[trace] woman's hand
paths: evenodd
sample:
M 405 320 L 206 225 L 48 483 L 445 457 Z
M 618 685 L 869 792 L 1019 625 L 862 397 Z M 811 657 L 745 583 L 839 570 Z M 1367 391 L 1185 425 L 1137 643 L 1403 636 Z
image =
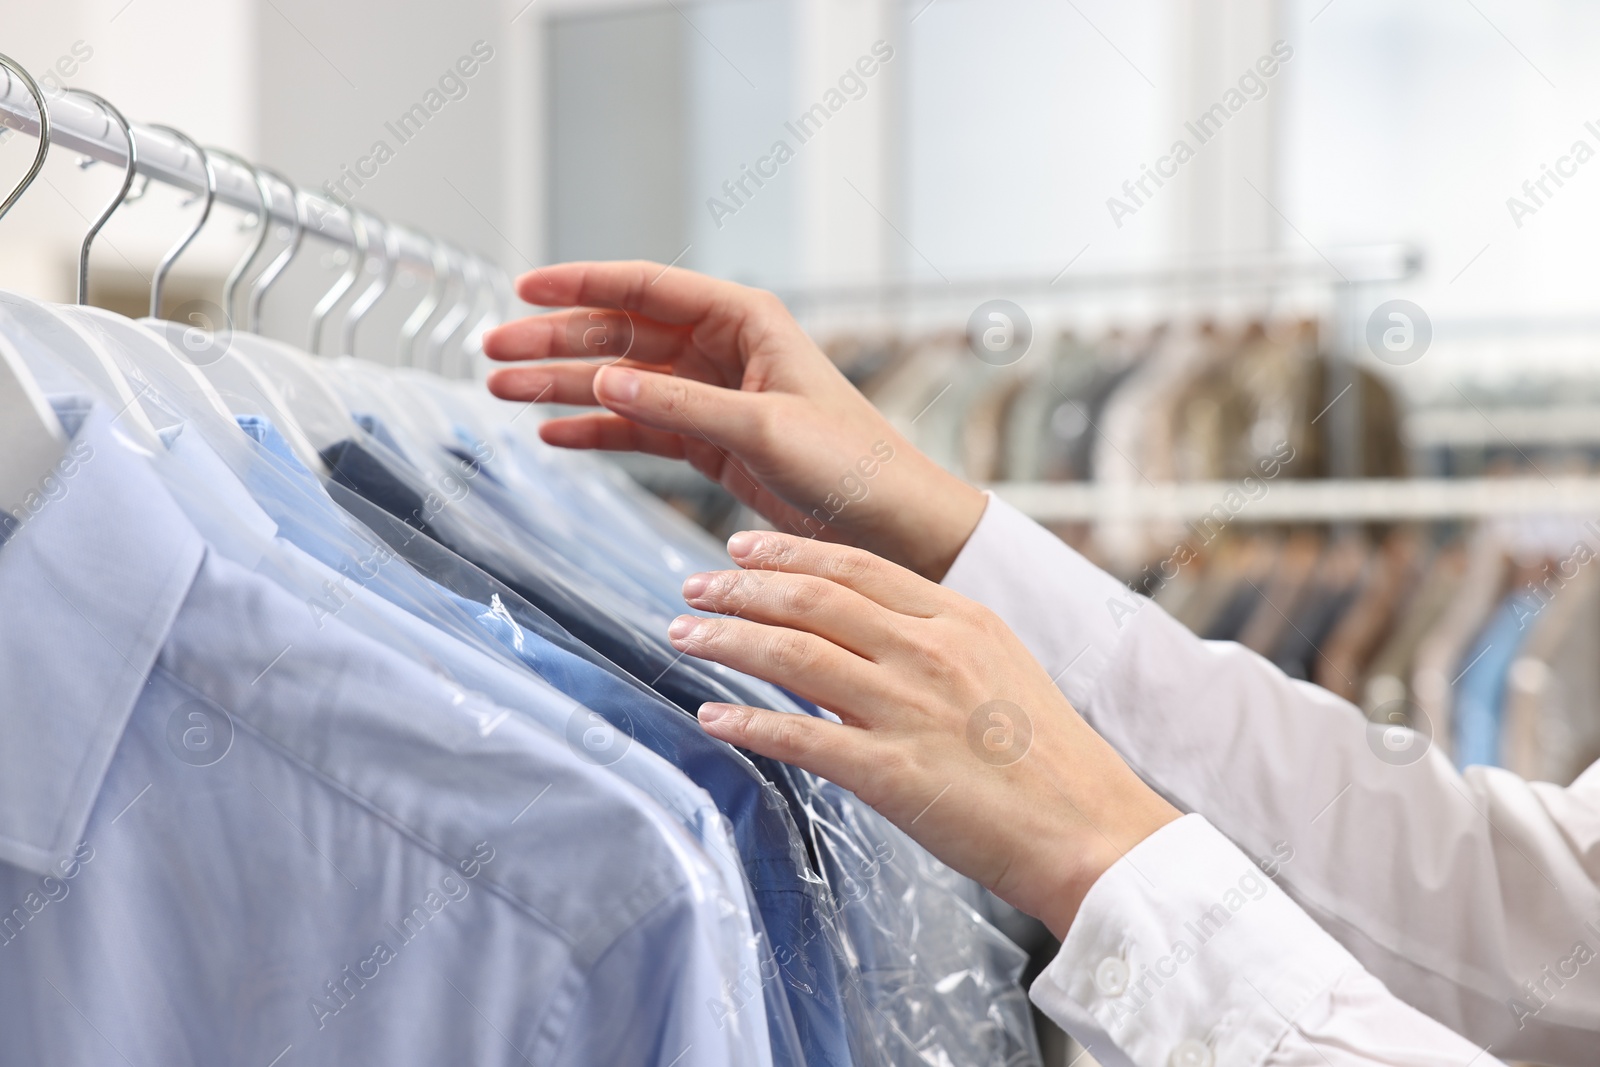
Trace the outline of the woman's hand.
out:
M 699 712 L 705 730 L 737 746 L 806 768 L 849 789 L 952 867 L 972 877 L 1064 937 L 1089 887 L 1119 856 L 1179 814 L 1141 781 L 1071 707 L 1054 682 L 999 619 L 977 604 L 866 552 L 773 532 L 746 532 L 731 538 L 728 549 L 742 569 L 691 576 L 683 587 L 688 604 L 736 618 L 679 617 L 669 632 L 677 648 L 778 684 L 836 713 L 843 723 L 753 708 L 708 703 Z
M 984 496 L 916 451 L 837 370 L 773 294 L 646 262 L 566 263 L 537 270 L 518 279 L 518 292 L 529 304 L 572 309 L 523 319 L 485 334 L 484 351 L 496 360 L 565 360 L 496 370 L 489 378 L 490 391 L 505 399 L 606 407 L 607 411 L 555 419 L 540 427 L 544 440 L 564 447 L 636 451 L 683 459 L 783 530 L 866 548 L 935 580 L 942 578 L 984 511 Z

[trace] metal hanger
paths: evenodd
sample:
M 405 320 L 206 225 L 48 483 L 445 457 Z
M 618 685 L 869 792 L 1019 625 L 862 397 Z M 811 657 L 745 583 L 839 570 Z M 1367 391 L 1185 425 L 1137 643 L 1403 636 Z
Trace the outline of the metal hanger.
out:
M 88 305 L 88 274 L 91 245 L 105 224 L 124 202 L 133 184 L 138 163 L 137 144 L 131 126 L 120 110 L 98 94 L 78 88 L 67 88 L 66 92 L 91 100 L 121 129 L 127 145 L 127 160 L 122 184 L 116 196 L 91 225 L 81 244 L 78 267 L 76 304 Z
M 451 269 L 448 250 L 443 244 L 435 241 L 432 245 L 432 259 L 433 281 L 426 296 L 407 319 L 402 329 L 399 355 L 404 366 L 416 367 L 416 341 L 423 327 L 438 309 L 442 303 L 448 284 Z
M 453 248 L 452 274 L 461 281 L 449 310 L 434 325 L 428 336 L 424 356 L 428 368 L 441 373 L 446 343 L 469 313 L 465 305 L 468 294 L 467 263 L 470 257 Z M 453 266 L 456 260 L 463 264 L 458 270 Z
M 17 75 L 23 82 L 33 99 L 39 112 L 39 146 L 31 165 L 19 184 L 0 203 L 0 218 L 4 217 L 11 207 L 28 189 L 41 171 L 51 146 L 52 132 L 48 110 L 42 90 L 30 74 L 18 62 L 0 53 L 0 64 Z
M 389 287 L 395 272 L 399 251 L 395 227 L 375 217 L 374 221 L 382 232 L 383 237 L 380 255 L 382 265 L 377 276 L 356 299 L 347 311 L 341 332 L 340 353 L 354 356 L 356 330 L 362 320 Z
M 355 434 L 358 429 L 325 375 L 319 362 L 297 348 L 248 332 L 233 331 L 229 338 L 230 349 L 256 378 L 270 381 L 276 390 L 275 398 L 287 409 L 305 438 L 317 451 Z M 229 281 L 236 281 L 264 244 L 265 222 L 270 210 L 270 193 L 259 169 L 238 157 L 228 157 L 251 173 L 256 183 L 264 232 L 249 254 L 237 267 Z M 231 295 L 225 292 L 225 300 L 231 312 Z M 219 376 L 228 373 L 227 368 L 218 368 Z
M 318 354 L 322 330 L 328 316 L 354 285 L 365 265 L 369 248 L 369 238 L 360 212 L 346 208 L 355 238 L 356 247 L 346 271 L 323 296 L 314 309 L 311 320 L 309 350 L 313 355 Z
M 25 505 L 29 493 L 34 491 L 38 482 L 60 458 L 67 438 L 58 419 L 20 354 L 0 335 L 0 507 L 14 517 L 17 505 Z M 50 119 L 44 94 L 32 76 L 16 61 L 0 53 L 0 64 L 23 80 L 39 111 L 39 146 L 31 166 L 19 184 L 0 203 L 0 219 L 31 185 L 44 165 L 51 143 Z M 0 518 L 9 534 L 13 522 Z
M 460 325 L 450 334 L 440 354 L 440 373 L 450 377 L 466 377 L 471 361 L 470 340 L 477 321 L 473 314 L 486 293 L 492 308 L 493 296 L 487 285 L 486 265 L 477 255 L 470 255 L 466 260 L 464 313 Z
M 300 248 L 304 230 L 300 217 L 297 191 L 295 186 L 280 174 L 258 166 L 257 173 L 271 178 L 288 190 L 291 233 L 289 242 L 258 276 L 252 285 L 247 298 L 246 328 L 249 332 L 259 334 L 262 303 L 269 288 L 287 268 Z M 269 205 L 268 216 L 270 222 L 270 195 L 267 200 Z
M 482 351 L 482 337 L 488 330 L 509 318 L 508 295 L 511 287 L 502 270 L 493 264 L 484 264 L 489 298 L 484 313 L 473 326 L 463 341 L 464 377 L 470 377 L 473 362 Z
M 114 212 L 126 201 L 137 164 L 137 145 L 130 126 L 120 111 L 96 94 L 78 89 L 66 89 L 96 102 L 124 133 L 128 148 L 121 191 L 90 227 L 80 247 L 76 305 L 49 305 L 6 293 L 0 298 L 50 357 L 76 376 L 66 388 L 87 384 L 117 409 L 112 421 L 121 423 L 121 429 L 153 452 L 160 444 L 159 435 L 145 410 L 138 402 L 145 389 L 135 389 L 129 377 L 128 347 L 133 346 L 163 347 L 123 316 L 87 305 L 87 269 L 93 240 Z
M 55 385 L 76 391 L 85 385 L 114 407 L 124 430 L 138 439 L 145 448 L 160 444 L 155 428 L 136 401 L 138 395 L 123 373 L 111 343 L 99 332 L 87 329 L 75 314 L 87 303 L 87 266 L 93 239 L 120 204 L 129 187 L 137 155 L 130 127 L 117 110 L 93 93 L 75 89 L 64 90 L 95 101 L 121 127 L 130 147 L 122 185 L 117 196 L 91 225 L 80 247 L 76 305 L 57 305 L 34 301 L 11 293 L 2 298 L 10 314 L 36 345 L 17 340 L 19 351 L 35 356 L 28 365 L 38 374 L 51 375 L 53 364 L 70 372 L 70 378 Z
M 300 428 L 280 390 L 253 362 L 235 350 L 231 328 L 220 334 L 215 328 L 158 319 L 160 292 L 167 270 L 203 229 L 216 198 L 217 178 L 209 153 L 185 134 L 170 127 L 152 126 L 175 137 L 199 157 L 206 173 L 205 206 L 196 225 L 169 252 L 158 267 L 152 287 L 152 315 L 141 322 L 164 340 L 177 358 L 200 370 L 235 414 L 260 414 L 271 418 L 300 460 L 312 471 L 324 470 L 316 448 Z M 199 356 L 195 356 L 197 335 Z
M 221 156 L 250 173 L 256 187 L 259 206 L 257 217 L 258 234 L 253 245 L 230 272 L 225 281 L 223 292 L 223 309 L 230 329 L 234 328 L 236 320 L 234 314 L 235 298 L 238 286 L 249 268 L 266 244 L 269 232 L 270 194 L 260 170 L 248 161 L 230 152 L 212 147 L 206 150 L 210 156 Z
M 156 320 L 160 317 L 160 299 L 166 276 L 174 262 L 188 247 L 205 226 L 215 200 L 216 186 L 215 170 L 206 151 L 184 133 L 172 127 L 158 125 L 150 128 L 167 133 L 177 139 L 194 153 L 202 163 L 206 177 L 203 209 L 191 230 L 169 250 L 157 267 L 152 284 L 149 317 Z

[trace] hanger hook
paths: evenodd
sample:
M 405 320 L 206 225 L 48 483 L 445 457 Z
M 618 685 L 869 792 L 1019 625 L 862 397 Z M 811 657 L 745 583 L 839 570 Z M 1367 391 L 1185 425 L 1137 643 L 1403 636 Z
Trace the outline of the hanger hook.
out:
M 21 79 L 35 103 L 39 114 L 39 144 L 34 160 L 21 181 L 0 204 L 0 218 L 4 217 L 11 207 L 31 185 L 41 171 L 50 148 L 52 139 L 52 127 L 44 94 L 37 82 L 22 65 L 8 56 L 0 53 L 0 64 Z
M 289 242 L 253 282 L 247 298 L 247 312 L 246 327 L 249 332 L 259 333 L 262 303 L 269 288 L 287 268 L 299 249 L 304 231 L 299 212 L 298 192 L 295 186 L 281 175 L 274 171 L 257 167 L 257 173 L 271 178 L 288 190 L 291 237 Z M 271 199 L 268 195 L 267 224 L 271 221 Z
M 234 307 L 237 288 L 252 263 L 266 244 L 270 227 L 270 194 L 260 170 L 252 163 L 231 152 L 211 147 L 208 151 L 212 156 L 220 156 L 250 173 L 255 185 L 259 206 L 257 217 L 259 232 L 253 245 L 230 272 L 224 284 L 223 295 L 223 310 L 230 332 L 234 326 Z
M 365 225 L 360 213 L 350 208 L 346 208 L 354 235 L 356 246 L 349 265 L 345 272 L 325 294 L 314 308 L 310 326 L 310 341 L 309 350 L 313 355 L 318 352 L 322 329 L 329 314 L 354 285 L 365 264 L 368 255 L 369 241 Z
M 76 303 L 80 305 L 88 305 L 88 275 L 91 245 L 101 229 L 125 201 L 133 183 L 138 163 L 137 144 L 130 124 L 117 107 L 99 95 L 90 91 L 76 88 L 67 88 L 65 92 L 83 97 L 95 103 L 120 129 L 124 135 L 127 146 L 127 158 L 121 187 L 115 197 L 92 224 L 81 243 L 78 267 Z
M 464 301 L 461 320 L 447 337 L 445 346 L 440 352 L 441 372 L 464 377 L 471 360 L 469 344 L 476 321 L 473 316 L 485 288 L 484 263 L 477 255 L 467 256 L 464 280 Z M 447 356 L 451 365 L 447 372 L 444 364 Z
M 214 168 L 206 151 L 187 135 L 172 127 L 158 125 L 150 127 L 171 135 L 192 151 L 202 163 L 206 178 L 206 185 L 204 206 L 195 224 L 185 236 L 170 249 L 156 268 L 151 290 L 150 318 L 159 318 L 161 295 L 167 273 L 175 262 L 204 228 L 215 200 L 216 188 L 216 177 Z
M 354 349 L 356 330 L 361 321 L 387 290 L 394 275 L 398 252 L 395 227 L 374 217 L 374 222 L 382 232 L 382 243 L 379 255 L 384 264 L 376 278 L 358 296 L 347 311 L 341 334 L 341 351 L 347 355 L 354 355 Z
M 505 278 L 503 270 L 493 263 L 485 263 L 484 267 L 489 298 L 484 313 L 476 322 L 463 341 L 464 370 L 470 371 L 472 362 L 481 351 L 483 334 L 508 318 L 505 292 L 509 287 L 509 280 Z
M 413 311 L 403 325 L 400 350 L 402 363 L 407 366 L 416 366 L 415 351 L 416 341 L 422 328 L 437 310 L 441 304 L 448 285 L 450 266 L 448 251 L 442 243 L 432 242 L 432 259 L 433 281 L 426 297 Z
M 452 275 L 461 281 L 449 311 L 436 322 L 430 332 L 424 354 L 430 368 L 442 374 L 445 346 L 467 314 L 465 306 L 469 285 L 467 277 L 466 265 L 471 258 L 456 249 L 456 259 L 462 264 L 459 268 L 452 267 Z

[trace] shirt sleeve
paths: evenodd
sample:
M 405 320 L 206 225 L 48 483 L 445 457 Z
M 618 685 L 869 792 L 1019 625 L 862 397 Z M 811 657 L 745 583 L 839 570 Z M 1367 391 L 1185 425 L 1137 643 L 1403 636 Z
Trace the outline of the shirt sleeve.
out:
M 1600 1025 L 1600 764 L 1567 788 L 1525 781 L 1501 769 L 1476 767 L 1459 774 L 1423 730 L 1373 726 L 1353 705 L 1309 683 L 1291 680 L 1264 659 L 1233 643 L 1201 641 L 1149 600 L 1138 596 L 1006 503 L 991 497 L 985 515 L 945 579 L 945 585 L 996 610 L 1051 673 L 1073 704 L 1145 780 L 1184 811 L 1198 812 L 1249 855 L 1274 860 L 1277 885 L 1358 960 L 1375 979 L 1413 1006 L 1497 1056 L 1561 1064 L 1590 1063 Z
M 1269 871 L 1257 866 L 1200 816 L 1190 814 L 1162 828 L 1119 860 L 1090 890 L 1058 956 L 1037 979 L 1029 992 L 1040 1008 L 1064 1024 L 1086 1016 L 1094 1022 L 1087 1048 L 1109 1061 L 1094 1041 L 1110 1042 L 1125 1061 L 1141 1067 L 1309 1067 L 1459 1065 L 1494 1066 L 1495 1058 L 1395 998 L 1275 885 Z

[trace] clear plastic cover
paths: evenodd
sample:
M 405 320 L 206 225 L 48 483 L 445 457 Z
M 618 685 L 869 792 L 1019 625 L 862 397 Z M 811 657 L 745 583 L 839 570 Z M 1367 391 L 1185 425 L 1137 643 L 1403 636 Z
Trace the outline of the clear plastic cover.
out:
M 613 727 L 672 761 L 715 760 L 718 775 L 742 766 L 741 794 L 760 809 L 761 842 L 742 829 L 733 839 L 747 876 L 728 898 L 741 932 L 728 940 L 720 1008 L 732 1033 L 747 1028 L 757 1002 L 779 1062 L 849 1065 L 1029 1065 L 1040 1061 L 1027 1002 L 1018 982 L 1026 958 L 973 905 L 981 893 L 844 789 L 806 772 L 730 749 L 699 732 L 692 710 L 707 699 L 754 704 L 798 714 L 815 713 L 775 687 L 714 664 L 681 656 L 665 639 L 666 623 L 683 609 L 678 587 L 689 572 L 729 564 L 721 548 L 598 460 L 545 447 L 531 435 L 534 420 L 485 428 L 448 382 L 437 382 L 439 411 L 452 413 L 453 440 L 403 440 L 408 430 L 365 419 L 364 430 L 322 452 L 333 482 L 323 490 L 292 462 L 195 402 L 172 369 L 129 362 L 124 369 L 149 391 L 140 404 L 169 411 L 164 423 L 201 436 L 295 552 L 242 519 L 239 506 L 197 481 L 196 468 L 177 466 L 166 476 L 213 535 L 307 598 L 324 593 L 329 572 L 453 637 L 494 665 L 457 682 L 464 694 L 477 694 L 496 669 L 530 672 L 557 686 L 605 685 L 584 670 L 599 669 L 633 695 L 596 708 Z M 382 606 L 364 602 L 346 618 L 452 678 L 462 671 Z M 353 407 L 361 396 L 353 377 L 341 391 Z M 710 864 L 726 888 L 729 865 Z M 671 703 L 637 703 L 657 693 Z M 526 654 L 539 637 L 542 658 Z
M 518 694 L 540 682 L 537 675 L 507 679 L 527 667 L 507 655 L 490 608 L 453 598 L 412 571 L 384 544 L 337 508 L 310 474 L 243 433 L 236 423 L 207 410 L 183 414 L 184 401 L 161 387 L 162 370 L 130 363 L 124 367 L 139 388 L 140 402 L 161 427 L 166 450 L 153 457 L 155 470 L 214 549 L 297 595 L 319 619 L 334 619 L 384 644 L 450 682 L 460 696 L 456 711 L 476 715 L 486 728 L 513 712 L 539 726 L 543 745 L 561 744 L 545 727 L 560 729 L 580 712 L 575 702 L 566 699 L 561 723 L 542 722 L 532 711 L 552 707 L 553 690 L 531 703 Z M 727 824 L 702 793 L 704 804 L 685 803 L 685 789 L 659 784 L 682 775 L 641 746 L 611 767 L 672 813 L 687 832 L 680 851 L 703 898 L 707 952 L 714 954 L 718 975 L 755 973 L 769 951 Z M 726 1022 L 716 1029 L 728 1042 L 724 1063 L 804 1063 L 781 995 L 736 1005 L 726 988 L 712 991 L 725 1004 Z M 435 629 L 460 640 L 460 647 L 436 638 Z M 769 1002 L 785 1010 L 769 1021 Z
M 972 905 L 978 888 L 942 864 L 848 792 L 805 771 L 759 760 L 755 761 L 804 816 L 808 852 L 828 886 L 837 921 L 834 931 L 855 1062 L 899 1064 L 1032 1064 L 1040 1060 L 1027 998 L 1018 983 L 1027 958 Z M 509 431 L 487 441 L 463 437 L 462 448 L 480 459 L 484 482 L 474 488 L 475 503 L 508 520 L 510 540 L 532 533 L 543 561 L 566 559 L 585 575 L 604 576 L 604 588 L 584 592 L 592 612 L 615 594 L 611 611 L 633 633 L 632 662 L 663 673 L 652 681 L 688 710 L 704 699 L 733 700 L 800 714 L 807 713 L 778 688 L 714 664 L 683 660 L 664 638 L 666 623 L 683 608 L 679 586 L 690 569 L 729 565 L 725 553 L 706 537 L 682 536 L 668 551 L 685 562 L 678 574 L 659 567 L 664 543 L 652 516 L 612 480 L 561 468 L 597 465 L 590 458 L 532 446 Z M 656 573 L 641 579 L 637 574 L 643 560 Z

